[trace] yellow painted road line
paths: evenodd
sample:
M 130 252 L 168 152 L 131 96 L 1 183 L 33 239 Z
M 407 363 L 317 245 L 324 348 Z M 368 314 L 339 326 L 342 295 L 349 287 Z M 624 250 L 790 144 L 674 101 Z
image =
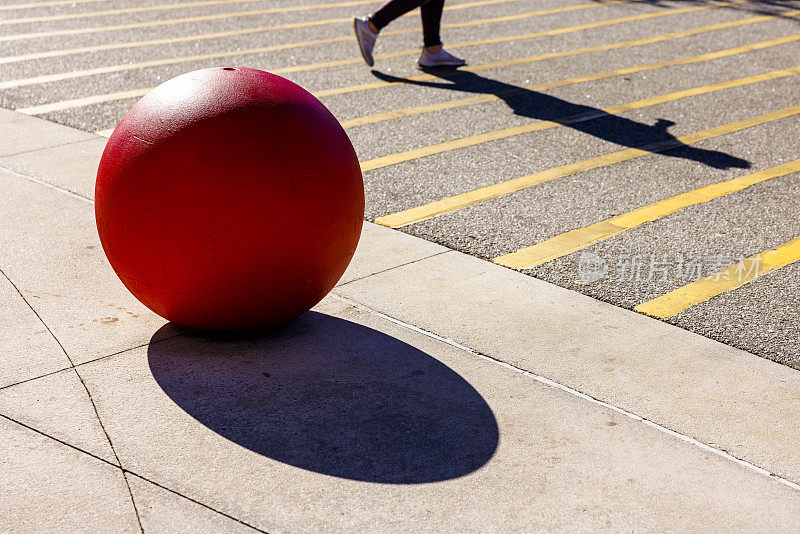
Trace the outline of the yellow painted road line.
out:
M 745 0 L 737 0 L 727 3 L 671 10 L 664 12 L 640 15 L 564 28 L 529 34 L 478 40 L 447 45 L 450 49 L 504 42 L 515 41 L 581 30 L 640 19 L 644 17 L 651 18 L 676 14 L 743 2 Z M 142 96 L 152 90 L 154 86 L 108 93 L 48 103 L 17 109 L 20 113 L 35 115 L 115 101 Z M 38 83 L 52 82 L 75 77 L 126 70 L 131 65 L 120 65 L 76 72 L 42 76 L 23 80 L 13 80 L 0 83 L 0 89 L 5 89 Z M 284 74 L 362 63 L 362 57 L 357 57 L 320 63 L 268 69 L 271 73 Z M 394 85 L 400 82 L 379 82 L 375 84 L 358 85 L 313 92 L 319 98 L 334 95 Z M 274 47 L 265 47 L 261 49 L 256 49 L 198 56 L 194 56 L 194 60 L 227 57 L 231 57 L 245 53 L 255 53 L 259 50 L 274 49 Z M 481 68 L 498 68 L 519 63 L 531 62 L 531 58 L 485 63 Z M 376 55 L 375 59 L 384 59 L 418 53 L 418 48 L 396 52 Z M 544 59 L 572 55 L 573 51 L 535 56 Z M 613 49 L 617 44 L 592 47 L 591 51 Z M 159 60 L 161 65 L 176 62 L 174 58 Z M 472 67 L 464 70 L 477 71 L 480 67 Z M 155 66 L 155 62 L 147 62 L 148 66 Z M 430 74 L 422 76 L 432 78 Z M 583 53 L 590 49 L 583 49 Z
M 341 24 L 351 22 L 353 17 L 346 17 L 314 21 L 290 23 L 203 34 L 149 40 L 114 43 L 32 53 L 15 56 L 0 57 L 0 64 L 3 64 L 84 53 L 93 53 L 101 51 L 142 47 L 197 41 L 281 30 L 311 27 L 333 24 Z M 586 4 L 552 9 L 531 11 L 519 14 L 443 25 L 442 29 L 458 28 L 521 19 L 596 6 L 602 4 L 628 3 L 642 0 L 611 0 L 606 2 Z M 481 0 L 446 7 L 445 9 L 462 9 L 511 2 L 520 0 Z M 419 32 L 417 27 L 405 29 L 381 32 L 385 36 Z M 294 43 L 298 47 L 319 44 L 315 41 Z M 350 33 L 331 42 L 345 41 L 353 39 Z M 413 11 L 402 16 L 416 16 Z
M 608 115 L 639 109 L 725 89 L 747 85 L 773 79 L 794 75 L 800 73 L 800 66 L 789 69 L 775 71 L 724 82 L 720 82 L 652 97 L 603 109 L 562 118 L 557 121 L 542 121 L 493 131 L 417 148 L 368 160 L 361 163 L 362 172 L 365 172 L 416 159 L 480 144 L 553 128 L 566 124 L 573 124 Z
M 477 72 L 553 59 L 577 56 L 583 54 L 607 51 L 654 43 L 673 38 L 684 37 L 715 30 L 734 27 L 756 23 L 776 18 L 774 15 L 756 17 L 707 26 L 664 35 L 650 37 L 617 43 L 596 46 L 511 59 L 460 68 L 459 71 Z M 405 84 L 406 82 L 379 81 L 368 83 L 327 89 L 313 92 L 318 98 L 376 89 Z M 510 41 L 535 38 L 550 35 L 549 31 L 497 39 L 496 42 Z M 408 78 L 409 81 L 418 81 L 435 80 L 437 76 L 429 74 L 422 74 Z M 458 43 L 454 45 L 448 45 L 448 49 L 460 46 L 487 44 L 486 42 L 474 41 L 469 43 Z M 383 55 L 379 57 L 395 57 L 395 55 L 404 55 L 406 51 L 400 53 Z M 800 9 L 792 12 L 787 12 L 787 16 L 800 14 Z M 572 31 L 579 31 L 583 27 L 571 27 Z M 664 12 L 662 16 L 674 14 L 673 12 Z M 741 2 L 737 1 L 730 4 Z
M 160 11 L 228 4 L 262 2 L 267 0 L 206 0 L 192 2 L 174 3 L 148 6 L 144 6 L 98 11 L 18 18 L 0 20 L 0 25 L 9 25 L 35 23 L 113 16 L 143 12 Z M 348 2 L 320 4 L 305 6 L 290 6 L 265 10 L 264 13 L 280 13 L 349 7 L 374 3 L 373 0 L 352 0 Z
M 334 24 L 344 24 L 352 21 L 352 17 L 342 17 L 315 21 L 297 22 L 209 33 L 148 40 L 111 43 L 66 49 L 51 50 L 5 57 L 0 57 L 0 64 L 5 64 L 71 55 L 121 49 L 128 49 L 186 42 L 192 42 L 273 31 L 313 27 Z M 461 3 L 446 7 L 446 9 L 462 9 L 518 1 L 520 0 L 480 0 L 478 1 Z M 390 35 L 417 32 L 418 28 L 406 29 L 382 32 L 385 35 Z M 353 38 L 349 32 L 346 37 L 341 38 L 342 42 Z M 402 16 L 415 16 L 414 11 Z M 597 5 L 593 4 L 582 4 L 585 7 Z M 540 14 L 546 14 L 545 10 L 540 10 Z M 639 0 L 623 0 L 628 2 Z M 298 47 L 305 43 L 297 43 Z M 446 29 L 452 26 L 444 25 Z M 461 24 L 454 24 L 456 28 Z
M 16 109 L 17 112 L 29 115 L 37 115 L 55 111 L 86 106 L 103 102 L 105 100 L 100 100 L 94 95 L 89 97 L 79 98 L 55 103 Z M 137 98 L 143 96 L 155 87 L 150 88 L 129 90 L 112 93 L 113 97 L 109 100 L 122 100 L 130 98 Z
M 638 312 L 662 319 L 666 319 L 678 313 L 721 294 L 738 288 L 762 276 L 800 260 L 800 236 L 779 246 L 749 257 L 719 272 L 686 285 L 654 299 L 638 305 L 633 309 Z
M 7 89 L 110 73 L 191 62 L 261 54 L 271 52 L 354 40 L 354 36 L 350 33 L 344 36 L 289 43 L 239 50 L 166 58 L 134 63 L 126 63 L 67 72 L 54 73 L 21 79 L 0 82 L 0 89 Z M 269 70 L 274 73 L 283 73 L 305 71 L 360 63 L 364 60 L 360 56 L 320 63 L 300 65 Z M 454 48 L 529 38 L 525 36 L 513 36 L 509 38 L 497 38 L 451 44 L 448 48 Z M 485 19 L 452 25 L 460 27 L 503 22 L 508 20 L 507 16 Z M 417 48 L 375 55 L 376 60 L 391 57 L 399 57 L 420 52 Z M 514 16 L 521 18 L 529 18 L 541 15 L 543 10 L 537 10 Z M 384 33 L 388 35 L 420 31 L 416 27 Z M 618 3 L 629 0 L 613 0 Z M 496 2 L 509 0 L 490 0 Z
M 433 104 L 429 104 L 369 115 L 341 121 L 341 125 L 346 129 L 354 127 L 412 115 L 480 104 L 523 93 L 527 91 L 541 91 L 628 74 L 658 69 L 678 65 L 707 61 L 800 40 L 799 34 L 691 57 L 672 60 L 575 77 L 530 86 L 498 95 L 483 95 Z M 673 33 L 611 45 L 616 47 L 635 46 L 695 35 L 700 33 L 751 23 L 743 21 L 735 21 L 726 23 L 711 25 Z M 460 69 L 472 72 L 505 66 L 507 62 L 495 62 Z M 437 78 L 433 75 L 425 74 L 410 78 L 412 80 L 424 80 Z M 114 128 L 96 131 L 97 136 L 109 137 Z M 398 85 L 403 82 L 380 82 L 381 86 Z M 330 94 L 323 91 L 315 93 L 319 98 Z M 771 17 L 757 17 L 746 21 L 756 20 L 761 21 Z M 141 96 L 148 91 L 144 89 L 141 94 L 137 93 L 133 96 Z M 30 112 L 31 107 L 17 111 Z M 530 62 L 532 58 L 520 58 Z M 538 59 L 544 56 L 531 56 Z M 800 10 L 791 13 L 800 14 Z
M 272 13 L 275 8 L 252 10 L 195 16 L 124 24 L 42 31 L 0 36 L 0 42 L 41 38 L 47 38 L 60 36 L 124 31 L 125 30 L 158 27 L 200 22 L 255 16 Z M 468 2 L 444 6 L 446 11 L 463 9 L 472 6 L 478 2 Z M 286 27 L 304 27 L 302 22 L 297 25 L 286 25 Z M 373 0 L 364 0 L 363 4 L 371 4 Z M 595 7 L 591 4 L 585 4 L 585 7 Z M 642 0 L 627 0 L 632 2 Z M 347 17 L 347 22 L 353 19 Z M 518 1 L 516 0 L 501 0 L 505 1 Z M 601 1 L 601 5 L 606 3 Z
M 354 39 L 351 35 L 318 39 L 301 42 L 286 43 L 242 50 L 237 50 L 159 59 L 134 63 L 130 63 L 86 69 L 77 71 L 48 74 L 34 77 L 0 82 L 0 90 L 87 77 L 97 75 L 169 65 L 217 59 L 222 59 L 250 55 L 261 54 L 283 50 L 349 41 Z M 277 73 L 278 69 L 271 69 L 272 73 Z
M 695 143 L 795 115 L 800 114 L 800 106 L 793 106 L 754 117 L 741 120 L 704 130 L 680 137 L 635 148 L 629 148 L 573 163 L 563 165 L 477 189 L 427 204 L 378 218 L 375 223 L 394 228 L 402 227 L 489 200 L 513 193 L 533 186 L 560 178 L 630 160 L 656 152 L 660 152 Z
M 537 244 L 493 259 L 495 263 L 515 269 L 529 269 L 585 248 L 642 225 L 659 219 L 690 206 L 701 204 L 732 193 L 742 191 L 756 184 L 800 171 L 800 158 L 793 161 L 772 167 L 761 171 L 703 187 L 677 195 L 599 222 L 561 234 Z
M 186 17 L 123 24 L 89 27 L 85 27 L 6 35 L 0 36 L 0 42 L 54 37 L 70 35 L 75 35 L 110 32 L 117 32 L 134 29 L 149 28 L 218 20 L 256 16 L 273 13 L 275 8 L 252 10 Z
M 144 47 L 214 39 L 280 30 L 302 28 L 332 24 L 341 24 L 351 21 L 352 17 L 328 19 L 318 21 L 291 23 L 278 25 L 257 27 L 235 30 L 177 37 L 115 43 L 109 43 L 68 49 L 54 50 L 24 54 L 14 56 L 0 57 L 0 64 L 5 64 L 72 55 L 122 49 L 130 49 Z
M 341 125 L 346 129 L 404 117 L 492 102 L 534 91 L 542 91 L 629 74 L 655 70 L 670 67 L 708 61 L 792 42 L 800 41 L 800 34 L 798 34 L 695 56 L 612 70 L 522 87 L 497 94 L 488 94 L 411 107 L 363 116 L 341 121 Z M 657 37 L 661 40 L 673 39 L 686 36 L 687 32 L 675 32 L 675 33 Z M 638 43 L 638 41 L 629 41 L 628 43 Z M 694 30 L 691 34 L 699 33 Z
M 14 10 L 47 7 L 52 7 L 64 5 L 69 5 L 90 3 L 105 2 L 110 0 L 52 0 L 54 1 L 34 2 L 6 5 L 0 6 L 0 11 Z

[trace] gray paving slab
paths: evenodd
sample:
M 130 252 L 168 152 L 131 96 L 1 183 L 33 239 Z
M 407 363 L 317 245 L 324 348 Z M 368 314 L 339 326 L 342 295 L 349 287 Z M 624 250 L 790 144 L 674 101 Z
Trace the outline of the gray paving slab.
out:
M 15 172 L 0 172 L 1 266 L 81 368 L 125 467 L 164 487 L 130 475 L 144 530 L 236 530 L 248 524 L 271 531 L 327 530 L 800 530 L 796 516 L 799 481 L 797 372 L 702 337 L 419 239 L 367 223 L 355 258 L 332 297 L 279 334 L 248 340 L 200 339 L 184 335 L 136 303 L 114 276 L 98 245 L 91 203 L 94 169 L 105 141 L 43 120 L 0 109 L 0 165 Z M 407 231 L 483 258 L 676 192 L 750 171 L 712 169 L 675 155 L 645 158 L 564 180 L 412 227 Z M 512 176 L 608 151 L 615 143 L 606 136 L 564 129 L 454 152 L 366 174 L 369 216 Z M 30 381 L 0 390 L 0 412 L 108 461 L 73 371 L 44 376 L 69 364 L 24 301 L 0 281 L 14 335 L 0 341 L 0 385 Z M 517 86 L 715 50 L 795 33 L 798 21 L 776 20 L 668 42 L 498 69 L 459 87 L 405 85 L 324 99 L 339 119 L 475 94 L 499 83 Z M 707 252 L 717 246 L 754 247 L 794 227 L 791 178 L 764 186 L 688 218 L 677 216 L 607 245 L 614 255 L 691 245 Z M 675 324 L 791 364 L 775 351 L 796 346 L 795 268 L 788 268 L 674 318 Z M 718 60 L 547 91 L 555 109 L 613 104 L 796 64 L 797 43 Z M 383 123 L 349 131 L 362 159 L 541 118 L 529 102 L 509 101 Z M 550 37 L 456 49 L 474 63 L 618 42 L 800 6 L 788 1 L 779 5 L 751 3 Z M 1 80 L 98 66 L 348 35 L 348 24 L 307 28 L 3 64 Z M 647 126 L 664 117 L 677 123 L 670 131 L 681 134 L 794 103 L 795 80 L 786 78 L 624 115 Z M 3 55 L 337 17 L 349 18 L 369 6 L 245 17 L 43 39 L 11 39 Z M 0 104 L 13 107 L 151 85 L 191 69 L 220 63 L 212 59 L 3 90 Z M 693 5 L 686 2 L 636 2 L 444 31 L 445 43 L 529 32 Z M 787 120 L 703 143 L 703 148 L 747 159 L 753 171 L 797 156 L 790 150 L 799 121 Z M 0 35 L 218 13 L 259 6 L 296 5 L 288 0 L 276 0 L 21 25 L 0 23 Z M 273 68 L 355 57 L 352 40 L 235 57 L 235 64 Z M 53 484 L 31 466 L 48 446 L 13 452 L 23 459 L 9 476 L 32 476 L 33 508 L 51 519 L 56 493 L 73 461 L 60 461 Z M 377 81 L 372 71 L 357 63 L 292 73 L 289 77 L 311 90 Z M 113 126 L 135 99 L 131 99 L 49 114 L 50 119 L 92 131 Z M 567 262 L 532 274 L 624 306 L 642 287 L 572 285 L 574 266 Z M 521 1 L 446 12 L 445 24 L 565 5 L 555 0 Z M 111 515 L 130 526 L 130 495 L 100 492 L 115 504 L 96 514 L 80 491 L 67 490 L 70 514 Z M 378 62 L 383 74 L 415 76 L 414 53 Z M 379 52 L 418 48 L 419 33 L 381 36 Z M 531 376 L 484 359 L 473 350 L 540 376 Z M 48 8 L 12 16 L 62 14 L 66 8 Z M 416 28 L 417 16 L 400 20 L 389 29 Z M 78 9 L 127 7 L 116 0 Z M 421 334 L 417 327 L 470 348 Z M 19 525 L 29 525 L 30 516 L 18 513 Z M 613 128 L 598 120 L 594 133 Z M 770 479 L 760 467 L 787 480 Z
M 0 414 L 36 429 L 47 435 L 87 452 L 111 463 L 116 463 L 113 451 L 100 424 L 87 392 L 74 370 L 68 370 L 0 389 Z
M 129 475 L 128 479 L 132 493 L 137 505 L 137 509 L 144 533 L 182 533 L 191 534 L 202 532 L 248 533 L 259 532 L 239 522 L 134 475 Z
M 580 287 L 582 293 L 630 308 L 681 286 L 700 276 L 712 274 L 740 259 L 781 244 L 800 235 L 800 223 L 791 215 L 796 209 L 799 177 L 794 174 L 757 185 L 745 191 L 716 199 L 705 205 L 691 207 L 657 221 L 531 270 L 535 276 L 568 288 Z M 797 285 L 792 276 L 781 277 L 783 284 L 759 284 L 758 299 L 752 305 L 769 312 L 742 323 L 740 315 L 741 308 L 718 299 L 683 317 L 680 325 L 697 324 L 696 331 L 749 351 L 770 357 L 784 364 L 798 366 L 797 308 L 789 303 Z M 577 267 L 582 253 L 593 254 L 607 262 L 610 272 L 600 283 L 580 284 Z M 775 147 L 769 157 L 772 165 L 793 157 L 790 147 Z M 625 261 L 635 257 L 642 265 L 641 273 L 629 277 L 624 273 Z M 757 146 L 759 140 L 769 136 L 768 130 L 760 135 L 753 131 L 750 146 Z M 698 273 L 689 275 L 689 264 L 698 265 Z M 756 295 L 751 288 L 743 289 L 750 298 Z M 661 266 L 657 273 L 650 265 Z
M 47 147 L 83 141 L 94 137 L 90 133 L 67 127 L 42 119 L 21 114 L 8 109 L 0 109 L 0 157 L 18 153 L 36 150 Z
M 336 288 L 335 293 L 366 304 L 386 314 L 578 390 L 600 400 L 618 406 L 791 479 L 800 482 L 800 460 L 797 456 L 798 431 L 792 416 L 800 407 L 796 393 L 800 383 L 799 372 L 691 333 L 612 306 L 501 267 L 452 251 Z
M 11 170 L 42 181 L 56 185 L 86 198 L 94 198 L 94 185 L 98 165 L 107 140 L 93 135 L 90 139 L 83 141 L 0 158 L 0 168 Z
M 431 338 L 359 310 L 344 302 L 330 299 L 274 337 L 241 341 L 205 340 L 181 336 L 83 366 L 82 371 L 125 466 L 162 485 L 268 531 L 325 530 L 433 531 L 658 529 L 671 524 L 676 530 L 793 528 L 800 492 L 632 419 Z
M 0 318 L 4 327 L 4 335 L 0 336 L 0 388 L 5 386 L 65 368 L 69 366 L 69 360 L 33 310 L 28 305 L 9 281 L 4 277 L 0 277 L 0 299 L 4 303 L 0 310 Z
M 338 284 L 344 284 L 383 271 L 387 270 L 428 257 L 446 252 L 451 249 L 427 241 L 423 241 L 408 235 L 365 221 L 359 243 L 353 259 Z
M 17 286 L 63 346 L 74 362 L 79 363 L 147 343 L 153 331 L 164 325 L 165 321 L 148 310 L 131 295 L 115 275 L 103 254 L 95 228 L 92 205 L 87 201 L 26 180 L 19 176 L 0 171 L 0 181 L 4 194 L 0 200 L 0 218 L 5 222 L 0 229 L 0 247 L 4 251 L 0 267 Z
M 9 221 L 0 231 L 0 246 L 9 252 L 0 262 L 0 266 L 19 287 L 77 364 L 146 343 L 152 334 L 166 322 L 140 304 L 121 284 L 105 258 L 96 233 L 93 208 L 90 200 L 72 198 L 19 176 L 0 172 L 0 178 L 7 193 L 0 205 L 0 216 Z M 366 222 L 357 252 L 341 282 L 350 281 L 443 252 L 448 249 Z M 19 302 L 9 309 L 11 324 L 15 325 L 16 337 L 4 340 L 10 353 L 18 350 L 19 356 L 11 361 L 8 384 L 67 367 L 66 359 L 49 337 L 38 333 L 33 346 L 27 340 L 31 335 L 28 331 L 45 331 L 33 314 L 19 297 Z M 58 173 L 56 164 L 52 174 L 41 174 L 41 178 L 60 188 L 93 194 L 93 188 L 84 190 L 72 178 L 83 176 L 81 171 Z M 53 344 L 57 363 L 52 365 L 53 357 L 38 359 L 27 354 L 29 349 Z M 13 287 L 8 284 L 9 300 L 15 303 Z M 49 252 L 46 256 L 40 254 L 43 247 Z M 75 163 L 65 163 L 66 169 Z
M 3 530 L 10 532 L 141 532 L 122 472 L 119 469 L 10 421 L 0 416 L 0 491 L 0 515 L 3 519 Z

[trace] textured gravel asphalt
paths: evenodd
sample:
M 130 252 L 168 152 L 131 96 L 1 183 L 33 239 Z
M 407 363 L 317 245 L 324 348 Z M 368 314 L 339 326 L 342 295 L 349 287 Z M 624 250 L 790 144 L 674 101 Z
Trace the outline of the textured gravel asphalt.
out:
M 378 3 L 269 0 L 242 2 L 218 2 L 110 1 L 56 5 L 42 0 L 39 7 L 15 8 L 9 0 L 0 3 L 0 106 L 17 109 L 153 86 L 181 73 L 211 66 L 245 66 L 269 70 L 295 68 L 284 75 L 312 91 L 389 81 L 396 84 L 321 98 L 341 121 L 408 107 L 508 91 L 562 79 L 698 55 L 798 34 L 800 18 L 776 16 L 800 7 L 800 1 L 713 3 L 685 1 L 584 2 L 580 0 L 544 0 L 448 1 L 443 33 L 444 44 L 474 65 L 598 46 L 598 51 L 462 73 L 443 72 L 426 80 L 408 80 L 421 74 L 415 65 L 420 39 L 416 14 L 394 22 L 379 40 L 377 54 L 407 53 L 377 61 L 374 71 L 359 61 L 348 18 L 372 11 Z M 799 114 L 729 133 L 688 146 L 574 174 L 404 227 L 405 231 L 488 260 L 677 194 L 798 159 Z M 446 151 L 365 172 L 368 220 L 527 174 L 664 139 L 666 135 L 680 136 L 800 104 L 799 74 L 654 104 L 611 116 Z M 800 236 L 800 176 L 799 172 L 764 182 L 748 189 L 680 211 L 523 272 L 629 309 L 747 257 Z M 362 161 L 495 130 L 549 120 L 729 80 L 800 66 L 800 40 L 708 60 L 627 74 L 500 98 L 491 102 L 393 119 L 347 130 Z M 800 264 L 791 264 L 666 319 L 676 325 L 800 369 Z M 137 99 L 120 97 L 41 114 L 43 118 L 89 131 L 111 129 Z M 770 18 L 651 43 L 611 49 L 618 43 L 763 16 Z M 599 258 L 609 270 L 595 281 L 581 280 L 580 258 Z M 647 14 L 653 17 L 527 38 L 515 37 Z M 634 276 L 621 267 L 633 257 L 642 264 Z M 684 268 L 688 260 L 699 266 L 688 279 Z M 281 49 L 255 52 L 247 50 L 293 43 Z M 294 25 L 245 33 L 242 29 Z M 548 14 L 532 12 L 577 6 Z M 141 43 L 174 38 L 171 43 Z M 707 7 L 680 14 L 671 11 Z M 79 72 L 100 68 L 102 73 Z

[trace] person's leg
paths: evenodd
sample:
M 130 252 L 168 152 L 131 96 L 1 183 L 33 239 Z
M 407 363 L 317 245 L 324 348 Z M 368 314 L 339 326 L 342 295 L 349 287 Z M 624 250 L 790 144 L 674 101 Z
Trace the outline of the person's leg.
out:
M 392 21 L 417 7 L 421 7 L 424 47 L 417 64 L 424 67 L 448 66 L 452 67 L 463 66 L 466 62 L 462 59 L 454 56 L 442 48 L 440 36 L 441 19 L 445 0 L 390 0 L 369 17 L 354 18 L 354 27 L 361 53 L 366 63 L 370 66 L 374 65 L 372 51 L 379 32 Z
M 423 4 L 427 0 L 389 0 L 372 15 L 368 17 L 358 17 L 354 19 L 354 27 L 361 53 L 366 63 L 370 66 L 374 66 L 374 60 L 372 54 L 374 45 L 380 31 L 392 21 L 410 11 Z
M 426 0 L 389 0 L 372 15 L 368 18 L 374 27 L 370 29 L 379 31 L 389 24 L 390 22 L 423 4 Z
M 429 0 L 421 5 L 421 15 L 423 31 L 423 43 L 429 52 L 436 53 L 441 49 L 440 27 L 444 4 L 444 0 Z
M 445 0 L 429 0 L 421 6 L 424 45 L 422 53 L 417 63 L 422 67 L 456 67 L 465 65 L 466 63 L 463 59 L 453 55 L 446 51 L 442 46 L 440 35 L 440 30 L 442 14 Z

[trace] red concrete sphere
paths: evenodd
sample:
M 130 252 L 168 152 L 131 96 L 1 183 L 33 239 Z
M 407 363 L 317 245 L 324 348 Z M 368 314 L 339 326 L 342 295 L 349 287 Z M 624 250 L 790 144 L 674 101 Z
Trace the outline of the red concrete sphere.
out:
M 101 243 L 111 265 L 127 288 L 152 311 L 177 324 L 201 330 L 238 330 L 278 325 L 298 316 L 320 301 L 341 277 L 357 246 L 364 213 L 364 191 L 359 163 L 351 143 L 337 120 L 314 96 L 288 80 L 266 72 L 245 68 L 212 68 L 192 72 L 167 81 L 142 98 L 125 116 L 108 141 L 98 171 L 95 196 L 96 218 Z

